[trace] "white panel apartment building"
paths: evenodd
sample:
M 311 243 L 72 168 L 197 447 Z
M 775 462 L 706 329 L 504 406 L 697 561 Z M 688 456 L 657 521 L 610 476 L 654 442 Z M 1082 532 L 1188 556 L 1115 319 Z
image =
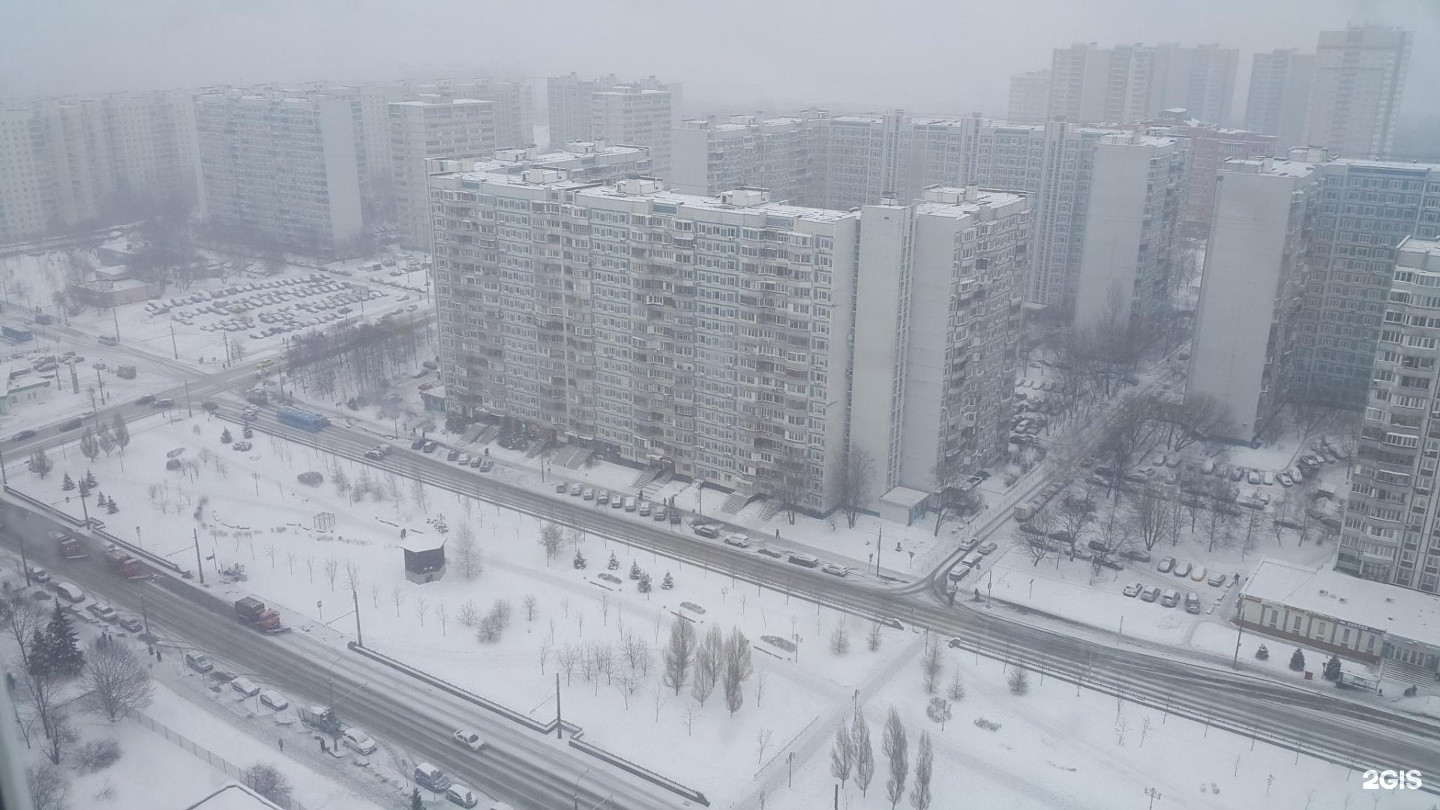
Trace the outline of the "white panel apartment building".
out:
M 807 114 L 797 117 L 783 117 L 768 119 L 745 115 L 731 116 L 728 120 L 694 119 L 684 121 L 672 134 L 672 163 L 670 185 L 679 193 L 714 196 L 724 190 L 761 185 L 768 189 L 775 201 L 801 202 L 810 196 L 810 152 L 818 133 Z
M 1191 116 L 1210 123 L 1223 124 L 1229 122 L 1239 51 L 1208 44 L 1185 48 L 1171 43 L 1157 46 L 1123 45 L 1108 50 L 1091 43 L 1053 50 L 1047 115 L 1075 123 L 1128 123 L 1151 119 L 1167 108 L 1185 108 Z
M 1437 349 L 1440 345 L 1440 242 L 1411 238 L 1402 242 L 1396 252 L 1393 277 L 1364 418 L 1359 450 L 1350 475 L 1350 490 L 1335 568 L 1355 575 L 1433 593 L 1440 592 L 1440 500 L 1435 496 L 1437 459 L 1440 451 L 1440 377 L 1437 373 Z
M 746 494 L 768 494 L 795 485 L 804 490 L 802 508 L 823 513 L 837 505 L 836 471 L 845 451 L 852 322 L 874 324 L 885 316 L 854 297 L 857 273 L 867 274 L 909 303 L 914 288 L 886 272 L 899 264 L 924 281 L 926 294 L 953 288 L 939 303 L 954 312 L 924 314 L 928 331 L 915 352 L 929 346 L 927 360 L 950 359 L 954 367 L 920 373 L 914 394 L 901 390 L 879 409 L 905 417 L 906 395 L 931 399 L 913 418 L 928 435 L 929 471 L 939 446 L 984 464 L 1002 448 L 1011 387 L 1000 378 L 1012 370 L 1019 305 L 998 291 L 993 300 L 1007 302 L 1000 315 L 958 303 L 974 301 L 988 272 L 976 252 L 986 199 L 956 213 L 950 203 L 894 207 L 896 215 L 927 223 L 927 246 L 949 239 L 917 274 L 912 268 L 914 233 L 876 228 L 874 236 L 862 235 L 861 214 L 772 203 L 764 191 L 739 189 L 711 198 L 664 192 L 654 180 L 626 179 L 609 186 L 570 180 L 563 171 L 531 168 L 518 175 L 466 174 L 433 176 L 431 197 L 438 210 L 435 238 L 442 334 L 442 369 L 452 410 L 519 421 L 548 437 L 593 445 L 638 464 L 672 463 L 676 472 Z M 1003 194 L 992 203 L 1004 211 L 1005 229 L 997 228 L 993 273 L 1008 280 L 1019 273 L 1012 240 L 1026 215 L 1023 199 Z M 877 464 L 902 470 L 901 448 L 885 446 Z M 970 322 L 973 313 L 984 313 L 985 327 Z
M 1293 49 L 1280 49 L 1270 53 L 1256 53 L 1253 58 L 1244 122 L 1245 130 L 1277 136 L 1276 153 L 1283 156 L 1289 148 L 1307 145 L 1306 128 L 1307 105 L 1315 59 L 1314 55 L 1299 53 Z
M 547 98 L 550 144 L 557 148 L 570 141 L 602 141 L 613 144 L 644 146 L 650 149 L 657 176 L 666 176 L 670 162 L 671 130 L 678 126 L 682 87 L 679 83 L 662 83 L 653 76 L 638 82 L 622 82 L 613 75 L 596 78 L 585 78 L 572 73 L 566 76 L 550 77 L 547 82 Z
M 196 101 L 196 119 L 208 220 L 239 238 L 266 241 L 296 250 L 331 255 L 347 254 L 362 233 L 357 140 L 351 101 L 345 99 L 268 97 L 231 93 L 202 94 Z
M 1318 167 L 1315 163 L 1265 159 L 1231 159 L 1224 164 L 1217 183 L 1185 393 L 1187 398 L 1208 397 L 1230 411 L 1230 421 L 1220 429 L 1228 436 L 1245 441 L 1256 439 L 1285 402 L 1288 386 L 1293 377 L 1294 353 L 1304 289 L 1308 279 L 1309 227 L 1316 212 Z
M 431 96 L 422 100 L 394 103 L 389 106 L 394 186 L 402 244 L 414 248 L 429 250 L 431 232 L 427 161 L 432 158 L 449 158 L 460 159 L 490 157 L 496 149 L 494 106 L 492 102 L 469 99 L 448 100 Z
M 183 209 L 201 206 L 193 98 L 187 91 L 112 94 L 89 98 L 11 102 L 0 104 L 0 243 L 87 225 L 128 221 L 153 206 L 170 205 Z
M 1367 26 L 1320 33 L 1308 100 L 1307 133 L 1309 145 L 1325 147 L 1331 154 L 1354 158 L 1385 158 L 1391 150 L 1413 44 L 1413 33 L 1399 29 Z
M 1016 74 L 1011 77 L 1007 118 L 1008 123 L 1027 124 L 1041 124 L 1049 119 L 1049 96 L 1051 71 L 1046 69 Z

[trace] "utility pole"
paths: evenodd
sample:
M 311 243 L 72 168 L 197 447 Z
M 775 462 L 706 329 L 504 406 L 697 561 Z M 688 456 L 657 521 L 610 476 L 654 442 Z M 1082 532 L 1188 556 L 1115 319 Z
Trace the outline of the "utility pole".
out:
M 172 351 L 175 359 L 178 360 L 178 347 L 176 343 L 174 326 L 172 322 L 170 326 L 170 335 L 172 339 Z
M 352 600 L 354 604 L 354 609 L 356 625 L 357 641 L 357 646 L 363 647 L 363 638 L 361 629 L 360 612 L 358 605 L 358 596 L 356 590 L 352 587 Z
M 26 587 L 32 585 L 26 552 L 26 544 L 23 535 L 17 534 L 22 560 L 22 570 L 24 575 Z
M 0 479 L 5 487 L 8 487 L 8 476 L 6 472 L 3 457 L 3 453 L 0 453 Z
M 118 325 L 118 308 L 112 305 L 112 316 L 114 324 L 115 336 L 118 342 L 120 336 L 120 331 Z
M 203 586 L 205 582 L 203 570 L 203 565 L 200 552 L 198 545 L 198 530 L 192 527 L 192 536 L 194 540 L 194 546 L 197 563 L 197 568 L 200 584 Z
M 188 416 L 193 417 L 193 410 L 191 404 L 190 394 L 188 384 L 188 379 L 184 381 L 184 386 L 187 410 Z
M 141 594 L 140 599 L 142 610 L 142 616 L 145 626 L 145 632 L 147 636 L 151 635 L 151 631 L 148 619 L 148 611 L 145 605 L 143 594 Z
M 1238 671 L 1238 656 L 1241 645 L 1242 634 L 1243 632 L 1241 627 L 1237 625 L 1237 639 L 1234 656 L 1231 668 Z
M 880 576 L 881 565 L 880 561 L 881 553 L 883 549 L 883 526 L 881 526 L 877 537 L 876 556 L 876 577 Z
M 558 671 L 555 680 L 556 699 L 557 707 L 557 721 L 556 726 L 557 740 L 562 739 L 562 725 L 561 700 L 559 677 Z

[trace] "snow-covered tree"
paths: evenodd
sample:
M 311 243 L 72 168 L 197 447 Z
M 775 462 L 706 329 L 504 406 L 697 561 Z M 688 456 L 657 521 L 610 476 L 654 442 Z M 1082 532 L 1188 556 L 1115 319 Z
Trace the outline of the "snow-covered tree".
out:
M 905 794 L 905 785 L 908 774 L 908 744 L 905 730 L 897 711 L 892 707 L 889 712 L 884 732 L 882 747 L 889 763 L 889 775 L 886 785 L 886 798 L 891 801 L 893 810 Z
M 677 697 L 684 684 L 696 654 L 696 640 L 695 631 L 690 621 L 677 617 L 672 623 L 668 643 L 663 653 L 664 665 L 663 679 L 666 686 L 672 687 Z

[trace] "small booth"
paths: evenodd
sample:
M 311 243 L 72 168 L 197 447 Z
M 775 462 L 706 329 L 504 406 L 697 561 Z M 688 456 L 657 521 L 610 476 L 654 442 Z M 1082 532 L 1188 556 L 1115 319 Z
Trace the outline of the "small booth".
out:
M 445 573 L 446 563 L 444 549 L 444 536 L 440 534 L 422 534 L 411 532 L 400 542 L 404 557 L 406 578 L 415 584 L 423 584 L 442 579 Z
M 885 494 L 879 501 L 879 515 L 884 520 L 909 526 L 922 518 L 926 509 L 927 493 L 904 487 L 896 487 Z

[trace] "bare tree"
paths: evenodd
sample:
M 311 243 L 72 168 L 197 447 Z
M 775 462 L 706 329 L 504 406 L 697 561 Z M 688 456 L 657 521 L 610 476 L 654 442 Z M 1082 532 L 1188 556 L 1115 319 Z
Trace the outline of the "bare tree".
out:
M 1233 420 L 1229 407 L 1206 393 L 1187 394 L 1181 402 L 1157 399 L 1151 401 L 1152 412 L 1156 421 L 1160 424 L 1162 445 L 1169 449 L 1179 451 L 1216 431 L 1222 431 L 1232 426 Z
M 417 478 L 412 481 L 412 499 L 422 512 L 428 516 L 428 505 L 429 501 L 427 489 L 422 479 Z
M 1097 448 L 1097 458 L 1112 470 L 1111 493 L 1118 502 L 1120 483 L 1127 474 L 1135 470 L 1161 443 L 1163 435 L 1150 418 L 1150 401 L 1137 398 L 1123 401 L 1115 411 L 1107 425 Z
M 474 627 L 480 619 L 480 614 L 478 609 L 474 602 L 470 600 L 466 600 L 460 607 L 457 618 L 462 626 L 468 629 Z
M 278 768 L 268 763 L 257 763 L 243 770 L 244 783 L 250 788 L 268 800 L 282 807 L 290 806 L 293 790 L 288 779 Z
M 556 662 L 565 673 L 567 687 L 571 684 L 572 675 L 576 666 L 583 657 L 581 648 L 571 644 L 565 644 L 556 651 Z
M 830 772 L 832 776 L 839 780 L 842 790 L 850 777 L 855 763 L 855 753 L 854 742 L 847 724 L 842 723 L 836 730 L 835 737 L 830 754 Z
M 713 690 L 722 673 L 724 657 L 724 641 L 718 625 L 712 623 L 698 646 L 695 657 L 694 673 L 691 684 L 691 694 L 702 706 Z
M 872 455 L 863 447 L 851 446 L 849 450 L 838 463 L 837 478 L 839 499 L 845 511 L 848 527 L 854 528 L 858 515 L 863 507 L 874 476 L 875 465 Z
M 454 556 L 455 562 L 462 576 L 468 581 L 474 579 L 483 572 L 483 564 L 482 555 L 475 537 L 475 533 L 468 522 L 459 524 L 456 530 L 454 540 Z
M 397 619 L 400 615 L 400 609 L 405 600 L 405 594 L 400 585 L 397 585 L 392 588 L 391 595 L 396 611 Z
M 27 768 L 27 781 L 34 810 L 66 810 L 70 783 L 67 777 L 54 764 L 42 763 L 39 767 Z
M 738 628 L 733 628 L 726 641 L 722 681 L 726 705 L 732 716 L 743 704 L 743 685 L 753 672 L 750 644 L 744 633 Z
M 651 691 L 655 722 L 658 723 L 659 715 L 661 710 L 667 701 L 666 689 L 662 689 L 662 685 L 658 683 L 653 686 Z
M 533 594 L 526 594 L 522 603 L 525 610 L 527 623 L 532 623 L 537 615 L 538 609 L 538 602 L 537 597 Z
M 26 599 L 22 591 L 0 599 L 0 616 L 6 628 L 17 642 L 23 668 L 28 671 L 30 646 L 35 630 L 41 626 L 43 617 L 32 601 Z
M 424 626 L 426 615 L 428 611 L 428 601 L 422 596 L 417 596 L 412 606 L 415 613 L 422 627 Z
M 674 689 L 674 693 L 678 696 L 696 655 L 696 634 L 692 625 L 687 619 L 677 618 L 672 622 L 669 640 L 663 654 L 664 662 L 663 683 Z
M 1234 509 L 1227 498 L 1212 494 L 1208 508 L 1201 518 L 1201 527 L 1207 536 L 1209 552 L 1213 552 L 1217 544 L 1226 545 L 1234 519 Z M 1228 489 L 1226 486 L 1217 487 L 1217 491 Z
M 1138 541 L 1147 551 L 1151 551 L 1170 534 L 1171 523 L 1167 519 L 1167 503 L 1170 499 L 1169 495 L 1152 486 L 1142 486 L 1130 497 L 1124 520 L 1124 526 L 1127 533 Z
M 757 745 L 758 751 L 757 764 L 763 764 L 766 752 L 769 748 L 772 736 L 772 730 L 768 728 L 761 728 L 757 734 Z
M 923 683 L 926 694 L 934 694 L 937 688 L 938 678 L 943 668 L 944 661 L 943 652 L 937 640 L 926 644 L 921 660 Z
M 549 634 L 542 639 L 538 648 L 539 663 L 542 677 L 545 675 L 545 666 L 550 657 L 554 644 L 554 638 L 553 634 Z
M 335 588 L 335 583 L 341 564 L 339 559 L 333 556 L 327 556 L 324 561 L 323 566 L 324 573 L 330 588 L 333 594 Z
M 850 649 L 850 643 L 847 629 L 846 629 L 843 616 L 837 623 L 830 637 L 830 648 L 831 652 L 837 655 L 843 655 L 848 653 Z
M 966 695 L 966 690 L 962 680 L 960 667 L 956 665 L 952 678 L 947 688 L 947 695 L 950 700 L 955 701 L 963 700 Z
M 929 731 L 923 731 L 917 745 L 917 754 L 914 775 L 914 785 L 910 794 L 910 802 L 914 810 L 928 810 L 931 803 L 931 797 L 930 784 L 932 775 L 933 759 L 933 754 Z
M 866 637 L 867 649 L 872 652 L 878 651 L 881 648 L 882 636 L 879 622 L 871 623 L 871 627 Z
M 882 749 L 889 761 L 889 775 L 886 786 L 887 790 L 886 797 L 891 801 L 893 810 L 905 794 L 905 784 L 908 774 L 908 744 L 904 727 L 896 710 L 892 706 L 888 715 L 883 737 Z
M 360 567 L 357 563 L 347 559 L 345 565 L 346 582 L 352 592 L 357 592 L 359 583 Z
M 442 631 L 442 637 L 447 635 L 447 631 L 448 614 L 445 602 L 439 602 L 436 607 L 435 614 L 441 625 Z
M 855 756 L 855 783 L 862 791 L 862 798 L 866 795 L 875 770 L 874 754 L 868 726 L 863 713 L 857 705 L 851 725 L 851 735 Z
M 148 705 L 153 695 L 153 685 L 149 670 L 129 649 L 118 642 L 102 637 L 90 643 L 85 658 L 85 675 L 101 711 L 111 722 L 115 722 L 131 710 L 140 709 Z
M 560 525 L 550 522 L 546 522 L 541 529 L 538 540 L 545 554 L 547 565 L 559 554 L 564 540 L 563 531 Z

